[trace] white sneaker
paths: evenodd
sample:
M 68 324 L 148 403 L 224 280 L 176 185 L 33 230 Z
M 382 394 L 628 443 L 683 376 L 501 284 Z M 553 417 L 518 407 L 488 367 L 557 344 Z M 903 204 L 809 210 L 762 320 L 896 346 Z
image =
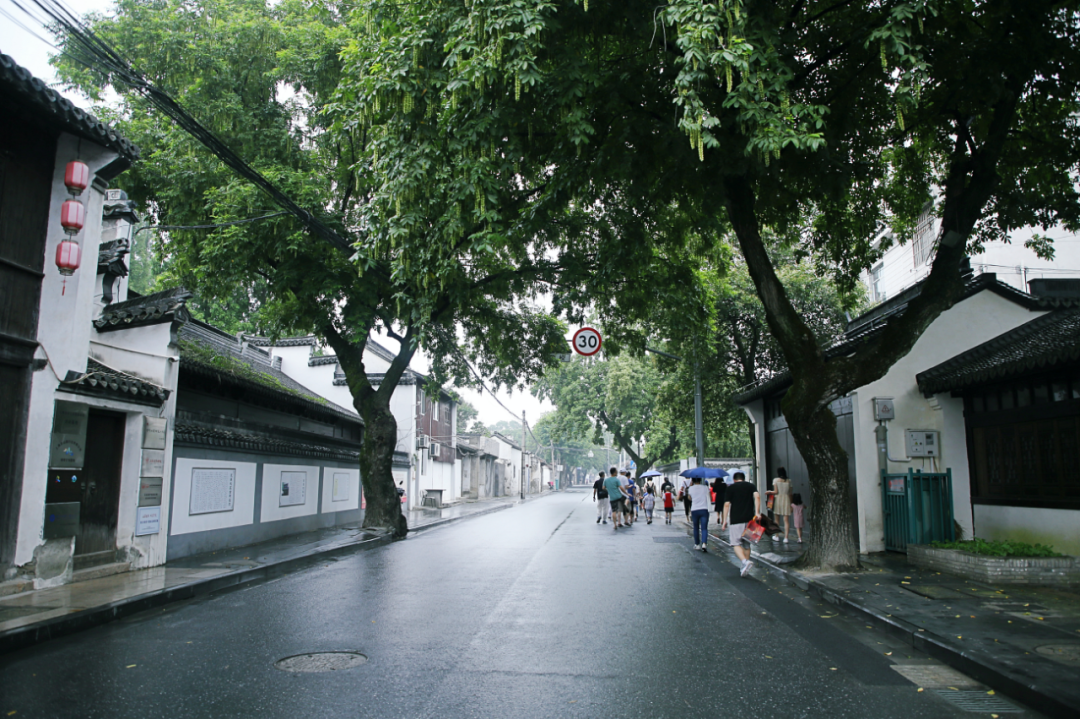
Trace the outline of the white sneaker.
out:
M 695 544 L 694 546 L 694 550 L 699 550 L 700 548 L 700 544 Z
M 789 541 L 787 537 L 784 537 L 783 542 L 784 543 L 786 544 L 790 542 Z
M 752 562 L 749 560 L 745 560 L 741 569 L 740 574 L 741 577 L 746 577 L 750 570 L 752 566 Z

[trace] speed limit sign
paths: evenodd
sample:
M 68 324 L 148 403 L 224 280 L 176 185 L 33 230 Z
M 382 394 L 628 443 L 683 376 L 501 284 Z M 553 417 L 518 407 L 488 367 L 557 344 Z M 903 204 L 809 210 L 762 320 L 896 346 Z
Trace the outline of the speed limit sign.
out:
M 585 356 L 591 356 L 595 354 L 600 350 L 602 342 L 600 334 L 597 330 L 589 327 L 582 327 L 574 334 L 572 342 L 574 351 Z

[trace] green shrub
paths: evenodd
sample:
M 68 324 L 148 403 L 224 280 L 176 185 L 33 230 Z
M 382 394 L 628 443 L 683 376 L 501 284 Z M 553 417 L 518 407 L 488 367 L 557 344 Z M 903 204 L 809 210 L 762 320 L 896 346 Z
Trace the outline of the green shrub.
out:
M 961 550 L 981 555 L 1003 557 L 1056 557 L 1064 555 L 1054 551 L 1050 546 L 1042 544 L 1034 544 L 1017 541 L 988 541 L 977 538 L 969 541 L 939 542 L 932 542 L 930 546 L 935 548 Z

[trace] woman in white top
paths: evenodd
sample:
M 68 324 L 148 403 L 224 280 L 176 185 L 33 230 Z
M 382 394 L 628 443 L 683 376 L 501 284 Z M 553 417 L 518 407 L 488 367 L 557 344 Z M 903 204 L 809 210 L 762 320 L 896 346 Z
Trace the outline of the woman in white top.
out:
M 708 532 L 707 531 L 711 500 L 711 494 L 708 486 L 703 485 L 700 478 L 693 478 L 691 485 L 687 488 L 687 495 L 691 502 L 690 513 L 694 531 L 695 548 L 707 553 Z
M 781 467 L 777 470 L 778 477 L 773 480 L 773 491 L 774 499 L 773 512 L 776 517 L 782 517 L 784 526 L 783 537 L 783 542 L 788 544 L 788 537 L 792 512 L 792 496 L 791 481 L 787 478 L 785 468 Z

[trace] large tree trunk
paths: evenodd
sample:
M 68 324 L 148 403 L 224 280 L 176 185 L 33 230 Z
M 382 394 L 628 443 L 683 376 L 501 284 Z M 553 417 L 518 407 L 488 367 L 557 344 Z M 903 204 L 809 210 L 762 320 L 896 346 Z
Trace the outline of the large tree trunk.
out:
M 848 497 L 848 457 L 838 440 L 835 415 L 827 405 L 821 406 L 807 414 L 793 412 L 790 416 L 785 401 L 785 412 L 792 435 L 809 473 L 811 493 L 810 510 L 810 539 L 805 552 L 798 561 L 798 565 L 834 571 L 851 571 L 858 567 L 858 550 L 853 533 L 852 517 Z
M 360 468 L 366 503 L 366 510 L 363 524 L 365 528 L 372 527 L 389 528 L 395 538 L 404 538 L 408 530 L 407 518 L 403 515 L 392 471 L 393 456 L 397 443 L 397 424 L 387 402 L 382 400 L 382 394 L 366 392 L 364 399 L 354 398 L 354 406 L 365 422 L 364 438 L 360 458 Z

